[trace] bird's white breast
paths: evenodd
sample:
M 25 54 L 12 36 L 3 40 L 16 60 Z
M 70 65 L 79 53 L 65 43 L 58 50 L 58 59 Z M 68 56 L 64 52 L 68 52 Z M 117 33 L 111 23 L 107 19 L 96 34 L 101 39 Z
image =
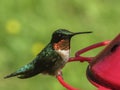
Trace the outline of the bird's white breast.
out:
M 60 54 L 64 61 L 67 62 L 69 60 L 69 56 L 70 50 L 59 50 L 61 49 L 55 51 L 59 54 Z

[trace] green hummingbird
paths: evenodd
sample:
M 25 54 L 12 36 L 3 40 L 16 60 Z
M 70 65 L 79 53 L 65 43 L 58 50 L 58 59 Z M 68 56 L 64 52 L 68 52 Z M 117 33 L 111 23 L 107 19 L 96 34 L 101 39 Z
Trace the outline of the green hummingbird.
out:
M 24 79 L 29 78 L 41 73 L 44 74 L 46 74 L 56 76 L 59 74 L 60 74 L 61 70 L 65 65 L 68 61 L 69 60 L 70 48 L 70 41 L 72 37 L 73 36 L 78 34 L 91 33 L 91 31 L 87 32 L 76 32 L 78 33 L 71 32 L 65 29 L 59 29 L 54 32 L 53 32 L 51 41 L 50 42 L 43 50 L 39 53 L 38 54 L 35 58 L 34 60 L 22 67 L 16 71 L 4 77 L 4 78 L 8 78 L 16 76 L 21 79 Z

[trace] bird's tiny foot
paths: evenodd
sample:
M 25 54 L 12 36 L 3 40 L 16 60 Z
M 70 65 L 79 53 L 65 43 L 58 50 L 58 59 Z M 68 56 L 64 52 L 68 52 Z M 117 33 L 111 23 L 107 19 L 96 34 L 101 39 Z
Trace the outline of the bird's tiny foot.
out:
M 59 70 L 56 75 L 57 76 L 63 76 L 63 75 L 61 70 Z
M 64 79 L 63 76 L 62 71 L 61 70 L 57 72 L 56 78 L 61 77 L 63 79 Z

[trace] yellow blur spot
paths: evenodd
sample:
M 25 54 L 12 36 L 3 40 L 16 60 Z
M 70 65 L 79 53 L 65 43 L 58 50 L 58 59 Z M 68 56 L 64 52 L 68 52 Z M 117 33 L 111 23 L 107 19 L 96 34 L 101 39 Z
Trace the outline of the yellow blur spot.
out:
M 33 55 L 36 55 L 44 48 L 44 44 L 39 42 L 38 42 L 34 44 L 33 43 L 32 50 Z
M 12 19 L 8 21 L 7 20 L 6 27 L 6 31 L 10 34 L 18 34 L 20 31 L 20 25 L 19 21 L 15 20 L 16 19 Z

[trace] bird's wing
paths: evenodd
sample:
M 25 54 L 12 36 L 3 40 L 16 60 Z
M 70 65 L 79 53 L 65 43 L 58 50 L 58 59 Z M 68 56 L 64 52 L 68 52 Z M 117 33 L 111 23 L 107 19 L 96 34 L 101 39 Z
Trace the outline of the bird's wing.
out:
M 54 65 L 55 65 L 56 61 L 61 59 L 60 55 L 59 57 L 58 55 L 51 47 L 49 44 L 48 46 L 39 53 L 33 61 L 27 64 L 19 69 L 15 72 L 10 74 L 10 75 L 5 76 L 4 78 L 8 78 L 16 76 L 19 76 L 17 77 L 23 79 L 28 78 L 34 76 L 40 73 L 42 73 L 49 72 Z M 56 57 L 58 58 L 55 58 Z
M 36 71 L 38 67 L 39 68 L 41 69 L 41 73 L 45 73 L 50 74 L 52 75 L 54 71 L 55 70 L 59 67 L 58 63 L 59 64 L 60 61 L 61 63 L 62 58 L 53 48 L 52 49 L 50 45 L 50 48 L 48 45 L 48 47 L 44 49 L 41 53 L 38 54 L 38 61 L 37 58 L 34 62 L 36 67 Z
M 25 73 L 19 76 L 19 78 L 24 79 L 24 78 L 28 78 L 36 75 L 40 73 L 48 73 L 46 74 L 50 73 L 49 74 L 51 73 L 52 76 L 52 72 L 54 72 L 55 71 L 51 69 L 56 68 L 56 64 L 55 66 L 56 62 L 57 61 L 63 59 L 58 55 L 59 54 L 55 52 L 57 51 L 54 51 L 51 47 L 50 45 L 50 47 L 48 46 L 40 52 L 37 56 L 30 64 L 31 65 L 32 65 L 31 69 L 26 71 L 25 72 Z

